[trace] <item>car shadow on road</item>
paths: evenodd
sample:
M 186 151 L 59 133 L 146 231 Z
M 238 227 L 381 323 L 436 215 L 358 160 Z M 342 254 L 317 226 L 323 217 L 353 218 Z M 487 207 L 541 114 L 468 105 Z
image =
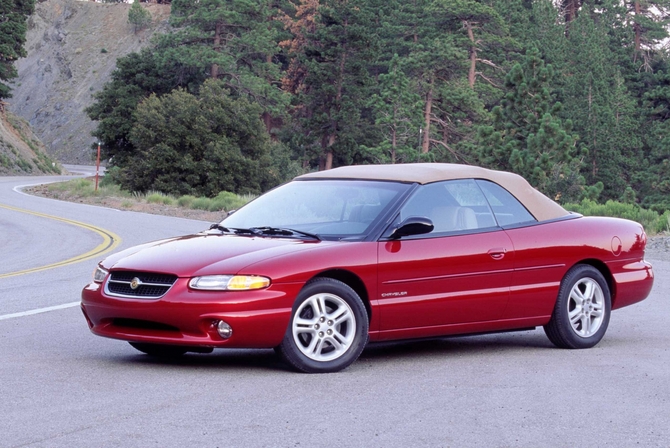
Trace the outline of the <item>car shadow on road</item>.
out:
M 487 335 L 426 339 L 386 342 L 378 342 L 369 344 L 361 355 L 360 360 L 374 361 L 372 365 L 386 366 L 386 361 L 394 362 L 416 358 L 443 358 L 451 355 L 479 357 L 483 355 L 506 355 L 512 352 L 518 353 L 524 351 L 532 352 L 536 350 L 542 351 L 554 348 L 541 331 L 528 331 L 519 333 L 503 333 Z M 138 353 L 119 357 L 115 360 L 137 365 L 166 366 L 184 368 L 206 368 L 236 370 L 246 370 L 250 369 L 269 371 L 292 371 L 272 349 L 219 349 L 207 354 L 190 353 L 174 358 L 159 358 Z
M 471 336 L 446 337 L 425 339 L 370 343 L 361 356 L 368 359 L 381 358 L 389 356 L 412 356 L 416 355 L 429 356 L 441 356 L 453 354 L 464 355 L 470 354 L 479 355 L 486 353 L 517 352 L 521 350 L 546 349 L 555 348 L 542 332 L 536 332 L 529 331 L 522 333 L 511 333 Z

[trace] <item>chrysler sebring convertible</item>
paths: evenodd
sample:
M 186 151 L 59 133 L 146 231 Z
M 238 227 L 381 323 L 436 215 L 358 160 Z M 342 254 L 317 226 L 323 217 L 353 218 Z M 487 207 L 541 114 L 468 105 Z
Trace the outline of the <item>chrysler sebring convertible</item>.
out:
M 152 356 L 177 356 L 189 352 L 209 353 L 216 348 L 274 348 L 291 367 L 304 372 L 334 372 L 345 368 L 357 359 L 368 342 L 532 329 L 540 325 L 556 347 L 577 349 L 593 347 L 604 337 L 612 311 L 646 299 L 653 285 L 653 268 L 644 258 L 646 235 L 640 223 L 620 219 L 582 216 L 567 211 L 514 174 L 458 164 L 420 164 L 351 166 L 303 175 L 263 195 L 201 233 L 152 242 L 119 252 L 98 263 L 92 282 L 83 289 L 81 307 L 93 334 L 128 341 L 136 349 Z

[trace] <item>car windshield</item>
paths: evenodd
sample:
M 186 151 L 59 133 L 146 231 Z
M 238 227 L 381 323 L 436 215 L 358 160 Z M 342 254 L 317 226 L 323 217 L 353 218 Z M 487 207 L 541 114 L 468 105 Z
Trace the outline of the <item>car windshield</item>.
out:
M 279 187 L 259 197 L 223 220 L 220 224 L 229 229 L 247 229 L 258 228 L 291 229 L 316 235 L 327 238 L 346 238 L 365 235 L 403 192 L 407 191 L 410 185 L 394 182 L 339 180 L 314 180 L 312 181 L 294 181 Z

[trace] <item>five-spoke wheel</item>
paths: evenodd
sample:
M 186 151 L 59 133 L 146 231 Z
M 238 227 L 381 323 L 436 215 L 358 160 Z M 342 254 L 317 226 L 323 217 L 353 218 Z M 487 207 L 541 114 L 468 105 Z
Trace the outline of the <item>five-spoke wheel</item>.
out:
M 589 265 L 577 265 L 568 272 L 562 281 L 554 311 L 551 320 L 544 328 L 549 339 L 557 346 L 563 348 L 588 348 L 597 344 L 605 334 L 609 321 L 611 306 L 611 299 L 608 285 L 601 273 L 595 268 Z
M 278 350 L 287 362 L 300 371 L 313 373 L 338 371 L 345 368 L 358 358 L 368 340 L 368 316 L 365 307 L 356 292 L 344 283 L 330 278 L 319 278 L 308 283 L 299 295 L 295 303 L 290 324 L 284 339 Z

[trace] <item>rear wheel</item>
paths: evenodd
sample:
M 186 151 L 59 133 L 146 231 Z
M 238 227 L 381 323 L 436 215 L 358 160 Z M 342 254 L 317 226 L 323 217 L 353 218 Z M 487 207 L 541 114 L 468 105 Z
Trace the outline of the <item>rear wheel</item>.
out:
M 603 338 L 608 326 L 611 310 L 611 298 L 609 288 L 602 274 L 595 268 L 589 265 L 577 265 L 568 272 L 562 281 L 557 300 L 551 320 L 544 328 L 545 332 L 552 343 L 561 348 L 581 349 L 593 347 Z
M 321 278 L 309 282 L 298 296 L 294 305 L 291 320 L 284 338 L 277 351 L 290 365 L 302 372 L 313 373 L 335 372 L 346 368 L 358 358 L 367 343 L 369 325 L 367 312 L 363 303 L 354 290 L 342 282 L 329 278 Z

